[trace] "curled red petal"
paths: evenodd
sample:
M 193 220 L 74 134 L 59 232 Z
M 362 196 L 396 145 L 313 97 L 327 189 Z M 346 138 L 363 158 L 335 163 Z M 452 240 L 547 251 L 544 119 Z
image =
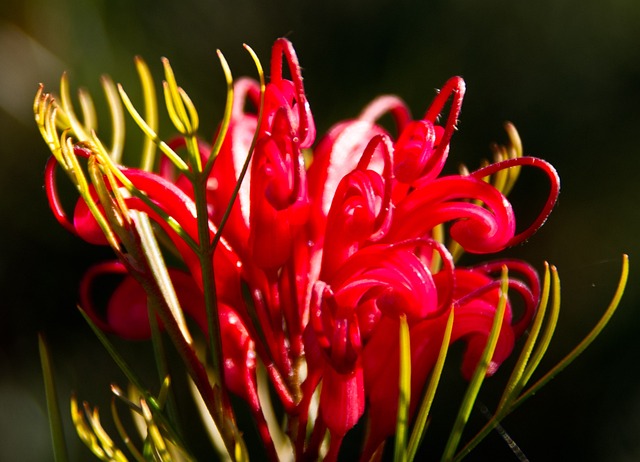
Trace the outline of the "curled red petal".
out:
M 450 235 L 466 250 L 473 253 L 490 253 L 504 249 L 513 239 L 515 228 L 515 217 L 510 203 L 497 189 L 478 178 L 467 176 L 449 176 L 426 182 L 420 181 L 415 190 L 397 204 L 394 214 L 394 219 L 385 240 L 390 241 L 416 237 L 429 236 L 435 226 L 450 221 L 456 221 L 451 226 Z M 469 202 L 468 200 L 481 201 L 485 206 Z
M 430 121 L 413 121 L 402 131 L 394 146 L 394 173 L 398 181 L 410 184 L 419 177 L 424 170 L 427 163 L 434 152 L 434 147 L 436 143 L 436 129 Z
M 56 169 L 58 162 L 52 155 L 47 162 L 45 169 L 45 190 L 50 207 L 56 219 L 65 229 L 89 243 L 96 245 L 108 245 L 108 242 L 102 230 L 93 216 L 83 198 L 79 198 L 74 209 L 73 222 L 70 221 L 59 198 L 56 183 Z M 98 209 L 102 210 L 101 204 L 97 203 L 97 195 L 92 185 L 89 185 L 90 193 L 97 204 Z
M 380 239 L 386 232 L 391 216 L 391 197 L 392 189 L 393 159 L 392 155 L 393 149 L 390 139 L 385 135 L 376 135 L 371 140 L 367 146 L 357 166 L 357 170 L 362 171 L 373 171 L 370 167 L 374 157 L 377 153 L 381 151 L 383 162 L 383 169 L 380 177 L 383 186 L 377 206 L 377 211 L 374 224 L 373 222 L 374 232 L 369 239 L 373 241 Z
M 94 280 L 101 276 L 112 274 L 123 275 L 127 274 L 127 270 L 121 262 L 117 261 L 111 261 L 98 264 L 91 267 L 83 276 L 80 283 L 79 294 L 79 304 L 82 309 L 89 317 L 95 325 L 103 331 L 109 333 L 113 332 L 113 329 L 105 319 L 97 313 L 93 297 L 93 286 Z
M 452 291 L 454 286 L 453 265 L 450 254 L 436 241 L 415 240 L 393 245 L 376 245 L 361 249 L 348 259 L 340 270 L 331 281 L 331 287 L 322 281 L 317 281 L 312 290 L 310 308 L 310 324 L 315 334 L 315 341 L 335 369 L 343 373 L 352 369 L 364 345 L 375 330 L 381 317 L 397 318 L 401 315 L 406 315 L 412 324 L 428 316 L 433 316 L 442 311 L 442 306 L 453 299 Z M 435 285 L 434 278 L 423 260 L 416 252 L 422 247 L 439 252 L 445 263 L 440 280 L 446 287 L 440 291 Z M 440 292 L 445 295 L 441 300 Z
M 462 338 L 468 343 L 463 361 L 462 372 L 466 378 L 470 378 L 484 349 L 486 342 L 491 330 L 499 300 L 500 276 L 491 265 L 474 268 L 456 270 L 455 312 L 456 316 L 452 336 L 452 342 Z M 509 288 L 509 296 L 497 346 L 487 371 L 488 375 L 492 375 L 511 352 L 516 337 L 523 332 L 522 318 L 527 320 L 527 324 L 535 312 L 539 301 L 539 287 L 535 281 L 532 289 L 520 280 L 514 279 L 510 275 L 508 280 Z M 525 313 L 520 321 L 512 325 L 512 303 L 514 293 L 520 294 L 525 304 Z M 515 269 L 528 270 L 513 262 L 511 266 Z
M 254 262 L 262 269 L 278 269 L 290 258 L 294 239 L 308 219 L 308 201 L 306 195 L 306 178 L 300 151 L 290 135 L 290 125 L 283 111 L 278 111 L 274 123 L 274 134 L 259 138 L 252 163 L 249 248 Z
M 524 305 L 522 313 L 512 325 L 516 337 L 522 335 L 529 325 L 537 310 L 540 299 L 541 286 L 538 274 L 532 266 L 523 261 L 511 259 L 504 259 L 495 261 L 487 262 L 467 268 L 477 273 L 481 272 L 495 279 L 499 285 L 498 279 L 504 266 L 508 267 L 509 281 L 509 291 L 515 290 L 522 298 Z M 510 301 L 513 297 L 509 294 Z
M 77 235 L 87 242 L 96 245 L 108 245 L 108 242 L 103 232 L 95 218 L 89 209 L 84 199 L 79 198 L 74 209 L 74 216 L 73 225 Z M 97 204 L 97 208 L 102 212 L 103 208 L 101 204 L 97 202 L 97 195 L 94 188 L 91 184 L 89 187 L 91 196 L 93 197 Z
M 151 332 L 147 300 L 147 295 L 140 283 L 131 276 L 127 275 L 111 295 L 107 308 L 107 321 L 112 330 L 112 332 L 125 339 L 134 340 L 145 340 L 151 338 Z
M 384 115 L 388 113 L 392 116 L 396 124 L 398 132 L 402 132 L 406 125 L 410 123 L 411 119 L 411 113 L 405 102 L 400 98 L 394 95 L 383 95 L 376 98 L 367 105 L 358 116 L 358 120 L 374 123 Z
M 353 275 L 343 283 L 334 287 L 335 295 L 340 306 L 349 307 L 356 309 L 361 303 L 371 299 L 376 301 L 376 308 L 386 315 L 396 317 L 402 314 L 406 315 L 412 320 L 421 318 L 436 311 L 438 306 L 437 291 L 431 274 L 420 259 L 411 252 L 394 252 L 386 256 L 385 260 L 362 271 Z
M 256 80 L 246 77 L 241 77 L 235 81 L 233 85 L 234 91 L 234 95 L 232 111 L 232 120 L 234 119 L 241 118 L 246 115 L 245 108 L 247 102 L 249 102 L 253 105 L 255 109 L 259 108 L 260 100 L 260 85 Z
M 70 221 L 62 205 L 58 196 L 56 181 L 56 169 L 58 162 L 54 156 L 50 156 L 46 164 L 45 171 L 45 190 L 50 207 L 57 221 L 68 231 L 77 236 L 77 232 L 75 226 Z
M 287 63 L 293 83 L 292 96 L 298 113 L 297 124 L 294 128 L 297 134 L 299 146 L 302 148 L 310 147 L 314 142 L 316 133 L 315 123 L 306 96 L 304 88 L 301 70 L 295 50 L 290 41 L 284 38 L 280 38 L 273 44 L 271 63 L 271 85 L 276 85 L 282 88 L 282 83 L 287 81 L 282 78 L 282 58 L 284 57 Z
M 435 178 L 440 174 L 447 158 L 449 148 L 449 144 L 457 123 L 461 108 L 466 88 L 464 80 L 460 77 L 456 76 L 449 79 L 444 85 L 426 112 L 424 118 L 424 120 L 434 124 L 441 115 L 444 106 L 450 97 L 452 98 L 451 104 L 442 135 L 437 141 L 435 150 L 432 156 L 430 156 L 424 167 L 422 177 L 428 180 Z
M 325 230 L 326 219 L 339 184 L 344 176 L 355 169 L 364 150 L 373 136 L 385 133 L 383 129 L 367 121 L 356 120 L 342 123 L 333 127 L 320 142 L 314 151 L 313 161 L 308 170 L 309 196 L 312 203 L 312 221 L 313 239 L 321 243 Z M 379 166 L 383 165 L 382 159 L 378 158 L 374 162 Z M 383 168 L 371 168 L 381 173 Z
M 547 176 L 550 182 L 550 191 L 544 206 L 537 217 L 532 224 L 523 231 L 517 234 L 510 239 L 508 246 L 513 246 L 526 240 L 538 230 L 544 223 L 550 214 L 558 199 L 560 188 L 560 178 L 555 168 L 550 164 L 544 160 L 532 157 L 519 157 L 521 158 L 510 159 L 487 166 L 472 173 L 471 176 L 478 178 L 482 178 L 507 168 L 511 168 L 515 166 L 532 166 L 541 169 Z
M 396 120 L 399 130 L 403 129 L 410 119 L 410 113 L 405 103 L 396 96 L 383 96 L 374 100 L 365 108 L 357 119 L 341 122 L 332 127 L 322 139 L 314 151 L 314 158 L 308 172 L 309 190 L 309 196 L 312 203 L 312 239 L 320 241 L 325 231 L 325 222 L 338 186 L 343 177 L 355 169 L 362 158 L 362 154 L 373 138 L 379 135 L 388 135 L 384 129 L 376 124 L 377 119 L 387 112 L 391 113 Z M 376 149 L 373 156 L 369 161 L 369 169 L 382 174 L 385 165 L 384 154 L 381 149 Z
M 320 279 L 328 280 L 338 267 L 365 242 L 379 240 L 386 232 L 391 220 L 391 192 L 392 186 L 391 143 L 385 135 L 376 135 L 367 146 L 355 170 L 344 177 L 338 186 L 327 219 Z M 375 153 L 381 149 L 384 162 L 382 174 L 368 168 Z
M 119 261 L 109 261 L 92 266 L 83 276 L 80 285 L 80 306 L 96 325 L 105 332 L 115 334 L 125 339 L 134 340 L 141 340 L 148 339 L 151 334 L 148 315 L 147 295 L 143 287 L 133 276 L 129 275 L 126 266 Z M 184 311 L 192 316 L 201 328 L 206 332 L 206 316 L 204 310 L 204 302 L 202 294 L 191 277 L 187 274 L 181 271 L 170 269 L 169 273 L 180 304 Z M 104 316 L 99 315 L 94 302 L 95 286 L 98 280 L 106 276 L 123 277 L 110 296 L 107 302 Z

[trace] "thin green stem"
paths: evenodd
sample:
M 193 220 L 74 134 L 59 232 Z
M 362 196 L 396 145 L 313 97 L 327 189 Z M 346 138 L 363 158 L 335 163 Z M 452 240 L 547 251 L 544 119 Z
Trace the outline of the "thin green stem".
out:
M 148 313 L 151 330 L 151 334 L 152 344 L 159 381 L 163 383 L 170 374 L 166 350 L 156 315 L 158 308 L 150 305 L 153 301 L 149 299 Z M 167 387 L 167 393 L 166 408 L 170 419 L 176 424 L 176 431 L 181 432 L 179 425 L 179 421 L 177 405 L 174 392 L 172 387 Z
M 199 239 L 198 255 L 202 277 L 202 281 L 210 341 L 209 346 L 213 364 L 213 371 L 216 383 L 222 385 L 224 376 L 221 346 L 221 340 L 217 301 L 217 290 L 215 284 L 213 261 L 214 252 L 211 244 L 209 222 L 207 210 L 206 189 L 206 178 L 194 178 L 194 195 L 196 208 Z
M 193 380 L 210 414 L 221 431 L 227 449 L 232 456 L 237 452 L 238 446 L 243 447 L 244 445 L 239 434 L 233 427 L 233 416 L 224 414 L 222 403 L 226 402 L 220 396 L 220 387 L 211 385 L 206 368 L 197 356 L 192 344 L 184 336 L 180 327 L 174 318 L 169 307 L 164 299 L 162 292 L 155 281 L 148 281 L 143 278 L 141 281 L 149 297 L 156 298 L 159 309 L 158 313 L 184 364 L 190 376 Z
M 242 458 L 242 454 L 235 454 L 239 444 L 244 445 L 233 423 L 235 420 L 228 396 L 228 392 L 225 386 L 222 345 L 213 260 L 214 260 L 214 247 L 210 235 L 206 189 L 207 179 L 201 172 L 193 175 L 192 181 L 196 208 L 198 230 L 199 248 L 197 253 L 200 265 L 205 306 L 209 336 L 209 345 L 212 361 L 212 371 L 214 376 L 215 386 L 208 395 L 202 394 L 203 399 L 216 422 L 229 453 L 234 458 Z

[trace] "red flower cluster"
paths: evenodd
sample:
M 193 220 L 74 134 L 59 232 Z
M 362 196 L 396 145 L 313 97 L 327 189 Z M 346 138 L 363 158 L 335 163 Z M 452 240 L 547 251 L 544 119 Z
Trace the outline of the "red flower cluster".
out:
M 328 458 L 336 458 L 343 437 L 367 411 L 369 421 L 364 453 L 365 460 L 394 431 L 398 402 L 400 317 L 405 317 L 410 329 L 412 412 L 436 360 L 450 310 L 456 312 L 451 341 L 462 340 L 468 344 L 461 370 L 467 378 L 473 373 L 490 332 L 499 297 L 501 267 L 509 267 L 509 303 L 489 372 L 493 373 L 512 351 L 515 339 L 527 328 L 539 301 L 540 286 L 536 272 L 526 263 L 504 260 L 467 268 L 458 267 L 436 229 L 470 253 L 483 254 L 496 253 L 529 237 L 545 220 L 558 197 L 559 181 L 554 169 L 542 160 L 526 157 L 502 161 L 465 175 L 441 175 L 464 96 L 465 84 L 458 76 L 447 81 L 422 118 L 414 120 L 404 102 L 390 95 L 376 99 L 355 119 L 336 124 L 314 148 L 315 125 L 304 90 L 300 67 L 291 43 L 282 38 L 274 44 L 270 76 L 262 101 L 259 83 L 245 78 L 235 82 L 235 99 L 229 128 L 206 184 L 210 239 L 214 239 L 230 202 L 234 201 L 213 257 L 226 386 L 245 400 L 256 414 L 261 413 L 256 381 L 257 359 L 265 365 L 287 413 L 298 418 L 298 428 L 305 429 L 312 395 L 321 386 L 318 417 L 310 441 L 305 441 L 304 429 L 293 435 L 296 454 L 315 454 L 327 428 L 332 436 Z M 184 175 L 176 175 L 167 159 L 162 159 L 156 173 L 119 166 L 123 175 L 150 199 L 124 198 L 128 209 L 144 212 L 163 229 L 185 264 L 186 271 L 171 269 L 170 275 L 183 310 L 207 333 L 201 268 L 194 251 L 158 211 L 173 218 L 193 241 L 199 241 L 193 185 Z M 134 340 L 150 336 L 145 292 L 121 262 L 99 265 L 88 272 L 82 286 L 81 303 L 101 329 Z M 517 234 L 515 215 L 507 198 L 486 178 L 502 170 L 525 165 L 541 168 L 550 178 L 550 195 L 537 221 Z M 66 220 L 57 201 L 53 182 L 48 182 L 52 206 L 66 226 L 91 243 L 107 243 L 84 201 L 78 201 L 72 224 Z M 91 286 L 96 276 L 106 273 L 125 273 L 124 280 L 112 295 L 104 319 L 91 306 Z M 233 192 L 255 136 L 252 160 L 235 200 Z M 398 134 L 395 138 L 376 121 L 387 112 L 394 117 Z M 522 299 L 522 311 L 517 317 L 510 306 L 515 293 Z M 211 148 L 202 141 L 199 146 L 203 163 L 209 159 Z M 92 156 L 87 147 L 75 146 L 76 155 Z M 177 150 L 185 143 L 181 137 L 170 145 Z M 291 79 L 283 77 L 283 64 L 287 66 Z

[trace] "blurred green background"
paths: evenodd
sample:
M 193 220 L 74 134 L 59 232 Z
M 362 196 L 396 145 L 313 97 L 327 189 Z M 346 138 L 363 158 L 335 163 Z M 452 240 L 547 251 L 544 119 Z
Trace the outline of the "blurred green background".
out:
M 39 81 L 55 92 L 62 71 L 68 69 L 73 87 L 87 86 L 102 105 L 99 76 L 106 72 L 134 93 L 138 87 L 132 56 L 142 55 L 160 80 L 160 56 L 169 57 L 178 79 L 196 103 L 202 117 L 201 131 L 209 138 L 222 111 L 224 83 L 214 50 L 221 48 L 236 75 L 256 75 L 251 60 L 241 46 L 246 41 L 267 64 L 272 40 L 284 35 L 293 41 L 304 69 L 305 84 L 320 133 L 339 120 L 354 116 L 376 94 L 395 93 L 406 99 L 416 115 L 422 113 L 438 88 L 450 75 L 463 75 L 468 85 L 458 132 L 453 139 L 450 166 L 464 161 L 472 168 L 490 154 L 489 143 L 506 140 L 501 124 L 508 119 L 519 129 L 527 154 L 545 158 L 557 166 L 563 182 L 559 203 L 545 226 L 529 242 L 506 253 L 530 260 L 539 269 L 546 259 L 558 266 L 563 283 L 563 306 L 557 334 L 543 369 L 555 363 L 588 332 L 607 304 L 619 274 L 621 253 L 630 253 L 632 268 L 630 283 L 618 313 L 600 339 L 577 362 L 504 422 L 505 429 L 531 460 L 640 461 L 640 322 L 638 280 L 635 269 L 640 247 L 640 183 L 637 176 L 640 169 L 640 3 L 634 0 L 544 0 L 537 2 L 473 1 L 331 0 L 323 2 L 247 0 L 228 1 L 202 0 L 4 0 L 0 5 L 0 345 L 0 461 L 40 461 L 52 459 L 35 334 L 42 329 L 49 337 L 60 378 L 60 393 L 65 412 L 71 389 L 90 401 L 107 395 L 110 381 L 125 382 L 75 310 L 78 279 L 91 263 L 108 257 L 109 253 L 76 240 L 54 222 L 44 196 L 42 174 L 48 152 L 31 117 L 31 103 Z M 524 221 L 546 192 L 546 184 L 526 171 L 511 199 Z M 471 454 L 469 460 L 518 460 L 496 433 Z M 73 460 L 90 460 L 73 433 L 67 428 Z M 502 375 L 488 381 L 487 404 L 491 405 L 492 386 L 498 391 Z M 435 436 L 426 441 L 436 447 Z

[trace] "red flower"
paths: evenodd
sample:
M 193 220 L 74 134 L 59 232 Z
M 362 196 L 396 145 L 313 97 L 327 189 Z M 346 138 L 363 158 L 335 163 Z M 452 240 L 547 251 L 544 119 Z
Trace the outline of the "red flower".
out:
M 369 408 L 369 433 L 365 453 L 370 455 L 394 429 L 398 401 L 399 317 L 407 317 L 411 335 L 413 408 L 437 357 L 449 309 L 456 310 L 452 341 L 464 340 L 468 345 L 462 365 L 463 376 L 470 377 L 487 340 L 498 301 L 499 269 L 504 263 L 510 268 L 509 285 L 524 301 L 524 312 L 515 320 L 509 304 L 488 374 L 493 373 L 510 353 L 516 338 L 524 331 L 537 307 L 540 286 L 534 270 L 525 263 L 508 261 L 467 268 L 456 267 L 437 230 L 458 243 L 465 251 L 482 254 L 495 253 L 530 236 L 548 216 L 558 194 L 559 182 L 554 169 L 542 160 L 525 157 L 501 162 L 467 175 L 441 176 L 466 89 L 460 77 L 449 79 L 421 119 L 413 121 L 406 105 L 397 96 L 378 97 L 356 119 L 336 124 L 313 150 L 313 161 L 307 170 L 303 151 L 314 144 L 315 126 L 304 91 L 300 67 L 291 43 L 282 38 L 274 44 L 270 76 L 261 109 L 259 84 L 244 78 L 235 83 L 236 98 L 226 135 L 207 181 L 207 208 L 210 239 L 214 238 L 229 202 L 234 200 L 214 260 L 227 387 L 247 400 L 256 414 L 261 409 L 255 386 L 255 355 L 266 365 L 287 412 L 298 419 L 299 434 L 292 434 L 297 454 L 316 455 L 325 429 L 332 435 L 328 458 L 336 458 L 342 439 Z M 207 334 L 201 270 L 193 250 L 162 215 L 170 216 L 194 243 L 199 241 L 193 186 L 185 175 L 175 176 L 165 159 L 157 174 L 123 167 L 119 170 L 149 201 L 134 197 L 125 198 L 127 208 L 147 213 L 169 237 L 190 273 L 170 272 L 183 308 Z M 505 195 L 485 178 L 501 170 L 525 165 L 540 167 L 550 178 L 550 197 L 537 220 L 518 234 L 515 213 Z M 104 322 L 94 311 L 89 311 L 102 328 L 133 339 L 149 335 L 143 291 L 128 276 L 112 296 Z M 92 243 L 101 243 L 99 228 L 81 200 L 77 205 L 73 225 L 67 221 L 55 196 L 52 167 L 48 189 L 53 209 L 64 225 Z M 304 432 L 312 394 L 321 385 L 319 416 L 311 440 L 306 443 Z M 122 264 L 92 269 L 83 285 L 83 305 L 90 306 L 88 287 L 95 274 L 105 271 L 124 272 Z M 398 136 L 394 137 L 375 122 L 387 111 L 396 120 Z M 237 197 L 232 193 L 255 138 L 255 150 Z M 210 148 L 202 142 L 199 149 L 203 162 L 211 156 Z M 244 108 L 247 98 L 262 115 Z M 283 57 L 292 79 L 283 78 Z M 241 296 L 241 286 L 248 287 L 249 301 Z M 171 144 L 177 149 L 183 142 L 180 138 Z M 78 147 L 77 155 L 91 155 Z

